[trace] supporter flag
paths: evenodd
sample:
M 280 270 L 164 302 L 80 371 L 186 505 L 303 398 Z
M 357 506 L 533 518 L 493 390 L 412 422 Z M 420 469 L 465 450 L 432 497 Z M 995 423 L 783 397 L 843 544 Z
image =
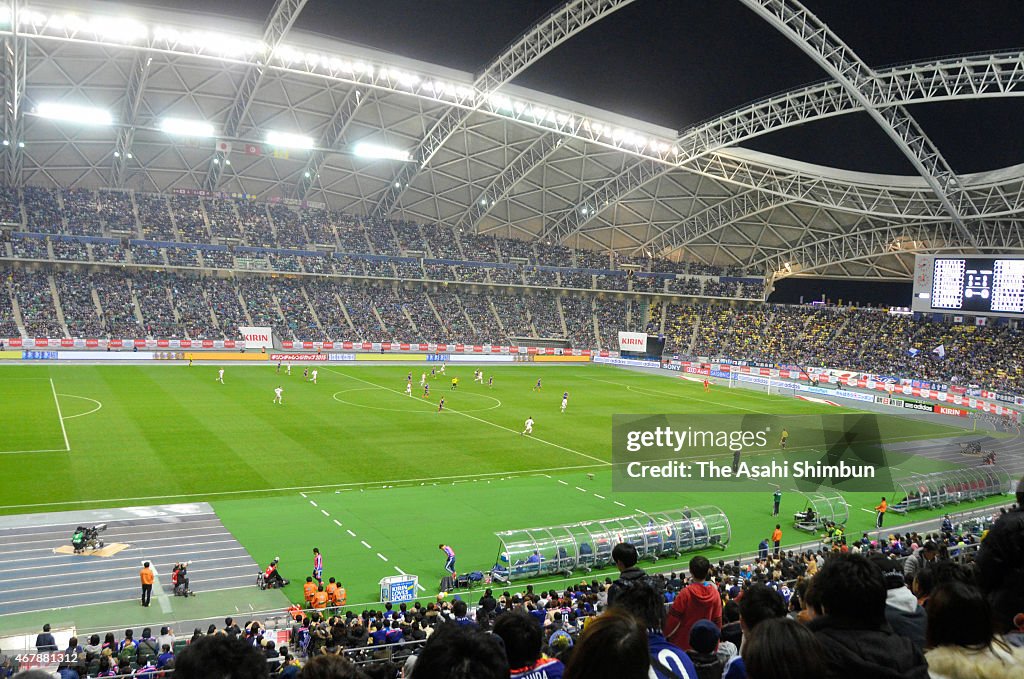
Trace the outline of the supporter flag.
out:
M 273 149 L 273 157 L 277 159 L 289 159 L 289 154 L 288 150 L 284 149 Z
M 262 155 L 262 151 L 259 145 L 255 144 L 247 143 L 244 149 L 245 155 L 257 156 Z
M 232 149 L 232 145 L 230 141 L 222 140 L 218 140 L 216 147 L 217 152 L 225 154 L 230 154 Z
M 920 350 L 914 347 L 911 347 L 908 351 L 908 352 L 911 357 L 915 357 L 919 354 Z
M 944 344 L 940 344 L 932 351 L 940 358 L 944 358 L 946 354 Z

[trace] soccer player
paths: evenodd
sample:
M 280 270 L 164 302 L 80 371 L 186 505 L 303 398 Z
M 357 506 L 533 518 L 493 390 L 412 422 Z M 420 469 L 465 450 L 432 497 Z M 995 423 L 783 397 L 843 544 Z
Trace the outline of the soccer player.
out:
M 425 398 L 429 398 L 429 392 L 430 388 L 429 383 L 423 384 L 424 388 L 423 397 Z
M 304 380 L 308 380 L 309 374 L 309 368 L 305 366 L 303 373 L 303 378 Z
M 490 376 L 488 379 L 488 386 L 489 388 L 493 388 L 493 384 L 494 380 L 493 376 Z
M 430 374 L 431 379 L 434 379 L 436 376 L 436 368 L 433 368 L 432 366 Z
M 566 390 L 563 394 L 561 405 L 561 412 L 564 413 L 567 407 L 568 399 L 569 394 Z
M 439 373 L 443 375 L 444 374 L 445 374 L 446 367 L 446 363 L 442 363 L 440 367 Z
M 448 573 L 454 577 L 456 575 L 455 566 L 456 556 L 454 550 L 448 545 L 440 543 L 438 548 L 444 552 L 446 557 L 444 568 Z
M 475 374 L 475 380 L 473 381 L 483 384 L 483 371 L 481 370 L 477 370 Z
M 290 376 L 291 372 L 291 367 L 290 363 L 288 364 L 286 364 L 286 375 Z
M 283 390 L 281 386 L 274 389 L 275 396 L 273 402 L 275 404 L 283 404 L 282 396 Z
M 318 373 L 318 369 L 313 369 L 311 375 L 311 380 L 310 380 L 313 384 L 317 384 Z
M 280 374 L 281 369 L 281 365 L 282 365 L 281 361 L 278 361 L 276 368 L 276 373 L 279 374 Z
M 784 450 L 786 449 L 789 435 L 788 430 L 784 428 L 781 435 L 780 440 L 780 448 Z
M 705 393 L 710 391 L 710 383 L 708 378 L 703 379 L 703 385 Z
M 405 389 L 407 396 L 411 397 L 412 387 L 411 381 L 407 383 Z
M 411 371 L 407 373 L 407 382 L 411 382 L 412 378 L 412 375 Z
M 223 379 L 225 370 L 221 367 L 218 371 L 218 376 L 216 379 L 219 383 L 224 384 L 224 380 Z
M 457 389 L 458 381 L 458 377 L 453 377 L 451 381 L 451 390 L 455 390 Z
M 420 386 L 423 386 L 426 382 L 426 374 L 424 371 L 421 375 L 420 382 Z
M 533 386 L 533 391 L 540 391 L 542 388 L 542 379 L 538 378 L 534 387 Z
M 445 400 L 444 402 L 444 397 L 441 397 L 440 401 L 439 402 L 438 412 L 440 413 L 444 408 Z
M 322 584 L 323 558 L 318 548 L 314 547 L 313 550 L 314 559 L 313 572 L 312 571 L 313 578 Z
M 530 434 L 532 435 L 532 429 L 534 422 L 533 418 L 529 417 L 525 422 L 525 427 L 523 432 L 521 432 L 521 435 Z

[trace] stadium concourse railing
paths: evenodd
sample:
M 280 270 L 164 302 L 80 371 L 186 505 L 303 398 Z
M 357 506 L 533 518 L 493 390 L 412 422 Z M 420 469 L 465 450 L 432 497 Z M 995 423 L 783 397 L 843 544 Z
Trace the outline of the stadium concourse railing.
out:
M 156 620 L 139 623 L 113 625 L 102 629 L 56 628 L 52 630 L 59 643 L 65 645 L 68 638 L 75 635 L 81 640 L 95 634 L 103 635 L 112 630 L 170 627 L 177 630 L 204 629 L 211 623 L 219 624 L 228 616 L 238 618 L 239 612 L 227 611 L 222 614 L 198 619 L 168 620 Z M 246 613 L 245 620 L 259 620 L 266 631 L 266 636 L 275 642 L 279 648 L 289 641 L 294 612 L 273 609 L 269 610 L 254 610 Z M 980 534 L 1002 510 L 1012 506 L 1007 502 L 946 515 L 958 532 Z M 924 535 L 940 532 L 943 518 L 931 518 L 865 532 L 869 540 L 882 541 L 896 533 L 904 534 L 912 531 Z M 649 574 L 660 574 L 686 571 L 690 556 L 678 560 L 659 562 L 644 568 Z M 741 566 L 753 564 L 760 558 L 756 550 L 716 555 L 717 560 L 733 563 L 739 562 Z M 526 580 L 520 584 L 550 588 L 559 585 L 578 584 L 580 575 L 560 578 Z M 785 546 L 784 552 L 805 553 L 829 547 L 822 538 Z M 449 597 L 479 595 L 486 586 L 498 590 L 511 590 L 515 588 L 507 584 L 491 583 L 449 593 Z M 327 609 L 328 613 L 346 611 L 358 612 L 382 607 L 382 601 L 369 601 L 348 604 L 338 609 Z M 963 559 L 969 557 L 978 546 L 974 544 L 960 548 L 954 547 L 951 557 Z M 20 636 L 23 651 L 30 652 L 37 632 Z M 10 655 L 19 652 L 15 638 L 7 637 L 4 653 Z M 325 611 L 309 608 L 297 609 L 305 614 Z M 434 596 L 420 601 L 437 601 Z M 470 601 L 466 601 L 473 610 L 477 607 Z M 849 541 L 856 537 L 847 535 Z

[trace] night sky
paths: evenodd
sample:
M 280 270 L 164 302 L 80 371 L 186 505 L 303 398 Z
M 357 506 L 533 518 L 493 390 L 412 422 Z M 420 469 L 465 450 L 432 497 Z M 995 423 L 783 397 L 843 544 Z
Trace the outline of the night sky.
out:
M 513 83 L 678 130 L 766 95 L 824 79 L 827 75 L 806 55 L 755 14 L 734 0 L 637 0 L 568 41 L 519 76 Z M 535 21 L 565 0 L 373 0 L 369 1 L 309 0 L 295 28 L 474 73 L 480 70 Z M 989 0 L 979 3 L 892 0 L 867 3 L 806 0 L 805 5 L 834 30 L 870 67 L 965 53 L 1020 49 L 1024 43 L 1024 6 L 1017 0 Z M 1024 162 L 1024 100 L 1017 98 L 913 106 L 909 110 L 958 174 L 995 169 Z M 909 162 L 866 114 L 851 114 L 784 130 L 746 142 L 747 147 L 809 162 L 860 171 L 896 174 L 915 174 Z M 274 0 L 143 0 L 134 4 L 179 8 L 193 16 L 197 12 L 249 18 L 262 25 Z

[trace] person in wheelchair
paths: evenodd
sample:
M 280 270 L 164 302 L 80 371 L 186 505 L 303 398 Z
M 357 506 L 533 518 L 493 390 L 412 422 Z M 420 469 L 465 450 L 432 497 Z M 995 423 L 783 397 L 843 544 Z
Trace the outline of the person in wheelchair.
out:
M 171 578 L 173 587 L 174 596 L 184 596 L 182 597 L 194 596 L 194 592 L 190 590 L 187 568 L 191 562 L 179 562 L 174 565 Z
M 278 569 L 279 557 L 275 557 L 264 571 L 260 575 L 258 579 L 258 584 L 261 589 L 282 588 L 289 584 L 289 581 L 283 578 Z
M 797 524 L 807 524 L 814 525 L 816 522 L 816 515 L 812 507 L 808 506 L 803 512 L 798 512 L 794 514 L 794 519 Z

